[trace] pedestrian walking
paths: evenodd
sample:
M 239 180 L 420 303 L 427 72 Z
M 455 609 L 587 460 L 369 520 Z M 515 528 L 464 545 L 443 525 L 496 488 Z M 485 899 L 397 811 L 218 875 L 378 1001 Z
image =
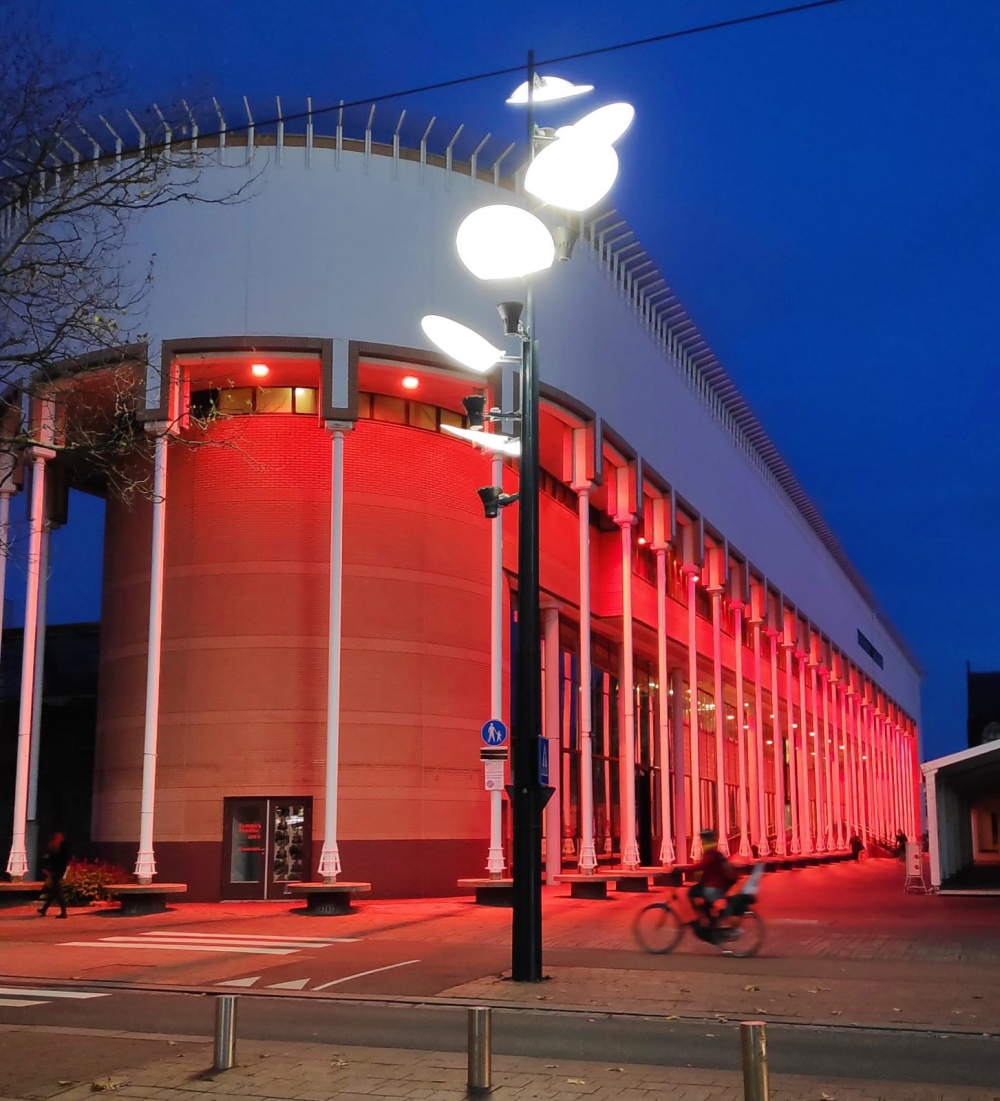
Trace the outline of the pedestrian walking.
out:
M 855 831 L 850 838 L 850 847 L 855 863 L 859 862 L 864 849 L 864 845 L 861 839 Z
M 44 901 L 39 911 L 40 916 L 44 917 L 50 905 L 54 902 L 58 903 L 61 912 L 56 917 L 65 919 L 67 915 L 66 904 L 62 884 L 70 859 L 70 847 L 62 832 L 56 832 L 51 839 L 42 860 L 45 878 Z

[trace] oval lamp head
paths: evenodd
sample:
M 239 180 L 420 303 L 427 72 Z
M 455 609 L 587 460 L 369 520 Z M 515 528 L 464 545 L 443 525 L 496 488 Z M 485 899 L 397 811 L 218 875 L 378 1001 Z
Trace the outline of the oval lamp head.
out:
M 572 134 L 599 143 L 616 143 L 630 127 L 635 117 L 635 109 L 631 104 L 624 102 L 617 102 L 600 107 L 584 116 L 571 126 L 561 127 L 556 131 L 556 137 L 563 137 Z
M 488 372 L 505 354 L 472 329 L 447 317 L 432 314 L 424 316 L 421 321 L 421 326 L 428 339 L 448 356 L 469 369 L 478 373 Z
M 533 103 L 549 103 L 577 97 L 593 90 L 593 85 L 577 85 L 570 81 L 557 77 L 536 75 L 534 91 L 532 98 Z M 511 105 L 526 105 L 528 101 L 528 82 L 526 81 L 515 89 L 506 102 Z
M 616 152 L 610 143 L 596 142 L 572 132 L 568 136 L 559 138 L 541 150 L 531 163 L 525 176 L 524 185 L 526 191 L 549 205 L 572 212 L 584 212 L 600 202 L 610 191 L 618 174 L 619 164 Z
M 459 227 L 456 243 L 460 258 L 471 273 L 481 280 L 498 280 L 519 278 L 548 269 L 554 261 L 555 248 L 551 233 L 541 220 L 522 208 L 504 204 L 497 204 L 480 208 L 466 217 Z

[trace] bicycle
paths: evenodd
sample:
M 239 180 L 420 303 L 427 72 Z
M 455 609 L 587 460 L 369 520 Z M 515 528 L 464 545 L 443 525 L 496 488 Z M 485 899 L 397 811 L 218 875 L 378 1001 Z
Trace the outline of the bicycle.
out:
M 672 952 L 682 938 L 685 928 L 689 927 L 699 939 L 721 949 L 723 953 L 741 958 L 753 957 L 759 952 L 765 937 L 765 926 L 762 918 L 753 908 L 759 876 L 756 870 L 743 889 L 727 899 L 725 906 L 713 923 L 709 923 L 702 912 L 697 912 L 691 921 L 684 921 L 670 903 L 677 901 L 675 892 L 670 902 L 654 902 L 638 912 L 633 923 L 633 933 L 639 946 L 650 954 L 666 954 Z

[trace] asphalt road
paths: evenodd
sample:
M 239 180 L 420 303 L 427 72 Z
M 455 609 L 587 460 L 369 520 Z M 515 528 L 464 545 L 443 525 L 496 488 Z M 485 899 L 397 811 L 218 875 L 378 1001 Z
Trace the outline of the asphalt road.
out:
M 714 1020 L 667 1020 L 642 1016 L 526 1009 L 495 1009 L 493 1016 L 493 1045 L 497 1054 L 600 1061 L 612 1064 L 644 1064 L 736 1070 L 740 1064 L 738 1025 Z M 775 1073 L 986 1087 L 1000 1086 L 1000 1038 L 890 1029 L 834 1028 L 769 1024 L 770 1070 Z M 313 995 L 276 997 L 253 993 L 240 998 L 237 1036 L 251 1039 L 459 1051 L 465 1049 L 465 1011 L 461 1007 L 338 1000 Z M 120 991 L 84 1002 L 56 999 L 39 1006 L 0 1006 L 0 1023 L 182 1035 L 211 1035 L 214 1009 L 212 996 Z

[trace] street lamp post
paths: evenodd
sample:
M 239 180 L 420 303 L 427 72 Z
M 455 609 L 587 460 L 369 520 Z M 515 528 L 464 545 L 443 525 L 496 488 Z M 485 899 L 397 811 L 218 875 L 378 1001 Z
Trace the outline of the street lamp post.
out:
M 557 255 L 568 260 L 575 234 L 562 228 L 554 235 L 538 217 L 520 208 L 500 203 L 472 212 L 460 226 L 456 245 L 463 263 L 478 279 L 491 280 L 518 278 L 525 280 L 525 305 L 507 302 L 500 305 L 506 335 L 520 337 L 520 441 L 480 432 L 483 418 L 468 430 L 451 430 L 493 450 L 520 456 L 518 495 L 506 496 L 498 486 L 478 491 L 490 518 L 516 499 L 519 504 L 516 688 L 513 710 L 511 780 L 507 790 L 512 806 L 513 834 L 512 980 L 534 982 L 542 980 L 542 813 L 554 790 L 541 782 L 540 757 L 542 721 L 538 479 L 539 475 L 539 377 L 534 325 L 534 293 L 531 276 L 550 268 Z M 524 191 L 554 210 L 581 213 L 599 202 L 610 191 L 619 167 L 613 144 L 630 125 L 634 112 L 628 104 L 611 104 L 587 115 L 575 125 L 541 135 L 535 127 L 535 103 L 570 98 L 592 88 L 536 74 L 533 51 L 528 53 L 527 81 L 507 102 L 527 105 L 529 163 Z M 432 314 L 421 321 L 426 335 L 442 350 L 472 370 L 484 372 L 506 357 L 476 333 L 449 319 Z M 513 419 L 508 415 L 488 415 L 491 420 Z

